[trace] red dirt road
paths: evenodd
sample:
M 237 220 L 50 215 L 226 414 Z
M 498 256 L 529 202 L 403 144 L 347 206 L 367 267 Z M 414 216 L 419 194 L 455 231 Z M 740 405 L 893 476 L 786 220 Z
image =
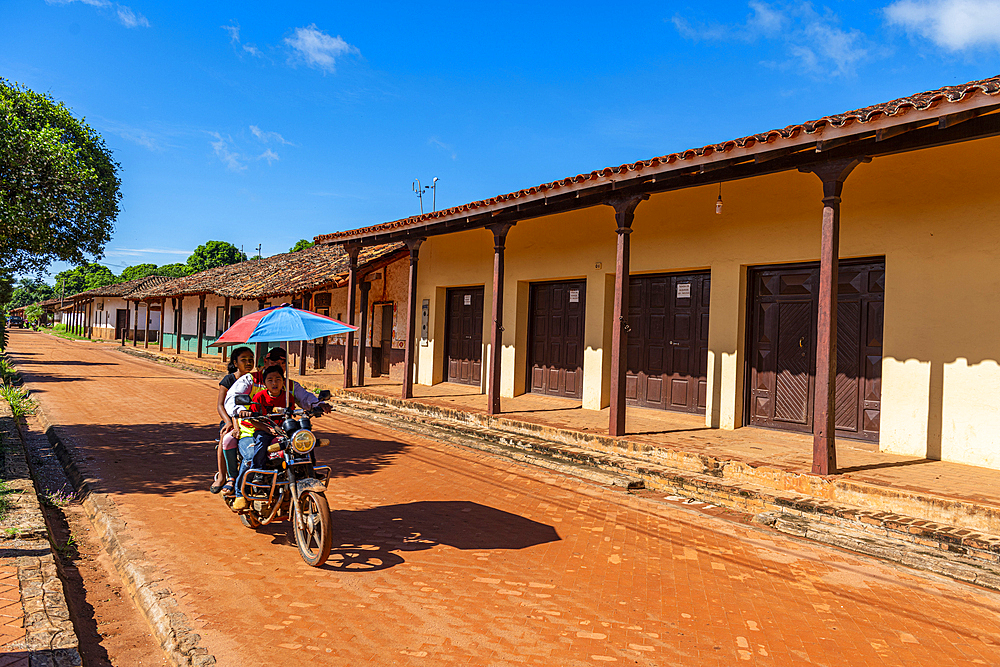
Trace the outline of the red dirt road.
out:
M 335 527 L 334 556 L 324 569 L 303 564 L 284 524 L 250 532 L 207 490 L 214 464 L 214 380 L 123 355 L 106 346 L 65 341 L 40 333 L 13 331 L 9 353 L 52 422 L 64 426 L 101 475 L 131 528 L 163 570 L 182 607 L 222 665 L 426 665 L 444 663 L 479 665 L 940 665 L 1000 664 L 1000 595 L 797 541 L 649 497 L 643 497 L 335 415 L 315 424 L 334 439 L 319 455 L 336 470 L 328 493 Z

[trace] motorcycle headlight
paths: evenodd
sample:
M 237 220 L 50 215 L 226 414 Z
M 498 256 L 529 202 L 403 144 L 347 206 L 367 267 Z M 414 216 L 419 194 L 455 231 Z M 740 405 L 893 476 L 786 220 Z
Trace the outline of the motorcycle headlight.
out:
M 292 447 L 298 454 L 307 454 L 314 448 L 316 441 L 314 434 L 308 430 L 303 429 L 294 433 L 291 440 Z

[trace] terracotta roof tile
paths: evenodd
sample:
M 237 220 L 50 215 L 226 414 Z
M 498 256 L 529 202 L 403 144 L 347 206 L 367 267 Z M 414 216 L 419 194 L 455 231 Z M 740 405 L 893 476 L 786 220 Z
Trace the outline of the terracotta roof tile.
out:
M 216 268 L 172 280 L 133 293 L 128 298 L 141 300 L 212 293 L 242 300 L 255 300 L 301 293 L 339 285 L 345 280 L 349 267 L 349 257 L 341 246 L 323 245 L 298 251 Z M 401 242 L 363 248 L 359 255 L 359 267 L 379 261 L 402 251 L 405 247 Z
M 863 108 L 732 140 L 630 163 L 565 178 L 483 200 L 472 202 L 447 209 L 363 228 L 315 236 L 316 243 L 335 243 L 344 238 L 389 231 L 436 219 L 445 218 L 512 201 L 523 197 L 550 192 L 557 193 L 560 189 L 579 183 L 628 173 L 719 153 L 726 153 L 739 148 L 750 148 L 759 143 L 768 144 L 781 140 L 793 139 L 802 134 L 815 134 L 828 126 L 836 128 L 845 127 L 853 123 L 867 123 L 886 117 L 895 117 L 911 111 L 926 110 L 941 102 L 955 103 L 977 94 L 1000 96 L 1000 75 L 989 78 L 916 94 Z

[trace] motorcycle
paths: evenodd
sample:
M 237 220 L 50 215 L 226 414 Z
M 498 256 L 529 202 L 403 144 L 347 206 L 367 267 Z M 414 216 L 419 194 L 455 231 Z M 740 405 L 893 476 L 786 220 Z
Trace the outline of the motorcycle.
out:
M 332 546 L 331 519 L 325 492 L 332 471 L 329 466 L 315 464 L 313 453 L 314 447 L 329 444 L 327 439 L 317 440 L 312 431 L 311 418 L 323 414 L 321 406 L 310 410 L 288 409 L 268 415 L 257 415 L 246 419 L 258 429 L 266 431 L 276 437 L 268 448 L 267 460 L 264 468 L 251 468 L 245 473 L 241 486 L 241 492 L 248 502 L 247 508 L 239 512 L 242 524 L 252 529 L 281 520 L 290 520 L 294 528 L 295 540 L 302 558 L 309 566 L 320 567 L 329 557 Z M 236 404 L 249 407 L 253 405 L 249 395 L 236 396 Z M 319 401 L 325 401 L 331 395 L 327 389 L 318 394 Z M 231 508 L 236 496 L 225 497 L 227 505 Z

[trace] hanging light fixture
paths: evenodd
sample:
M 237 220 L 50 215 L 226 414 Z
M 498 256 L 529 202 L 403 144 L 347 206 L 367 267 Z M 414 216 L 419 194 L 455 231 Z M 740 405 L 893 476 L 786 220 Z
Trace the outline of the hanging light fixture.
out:
M 723 204 L 722 193 L 721 195 L 722 188 L 722 184 L 720 181 L 719 186 L 719 193 L 715 208 L 715 212 L 718 216 L 722 214 Z

